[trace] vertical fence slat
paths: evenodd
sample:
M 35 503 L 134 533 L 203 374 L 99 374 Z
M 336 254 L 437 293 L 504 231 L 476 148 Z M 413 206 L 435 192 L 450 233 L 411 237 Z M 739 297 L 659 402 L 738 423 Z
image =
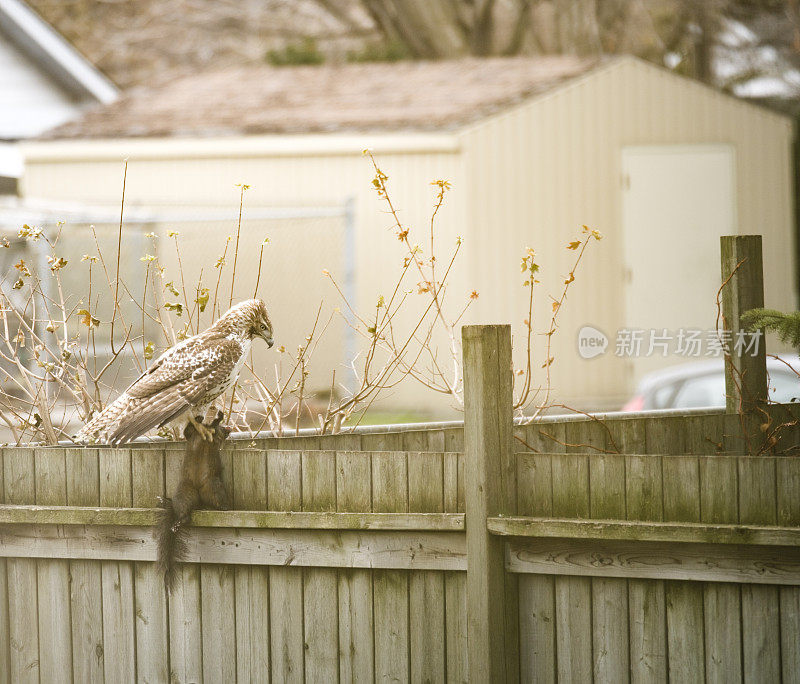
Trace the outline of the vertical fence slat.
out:
M 109 682 L 125 681 L 136 676 L 133 566 L 132 562 L 101 561 L 101 588 L 102 592 L 104 673 L 105 680 Z M 108 507 L 126 507 L 132 505 L 131 454 L 129 449 L 109 449 L 99 449 L 99 463 L 100 505 Z
M 135 562 L 134 567 L 136 654 L 138 680 L 147 682 L 166 681 L 169 676 L 169 643 L 166 593 L 162 576 L 158 574 L 154 562 Z M 151 508 L 156 505 L 156 496 L 164 496 L 164 474 L 163 451 L 151 448 L 133 450 L 131 459 L 132 481 L 132 506 Z
M 444 571 L 445 589 L 445 628 L 446 650 L 446 673 L 448 682 L 468 682 L 466 604 L 466 572 Z M 444 499 L 444 511 L 449 512 L 464 512 L 463 484 L 464 464 L 463 454 L 446 451 L 443 455 Z M 440 431 L 442 448 L 447 446 L 447 430 Z
M 303 594 L 302 573 L 301 568 L 285 567 L 271 567 L 269 577 L 270 607 L 270 662 L 273 681 L 288 682 L 302 682 L 304 678 Z M 301 455 L 299 451 L 272 451 L 268 453 L 267 470 L 268 505 L 271 510 L 288 511 L 300 511 L 302 506 L 301 489 Z
M 546 575 L 525 574 L 519 577 L 520 625 L 520 678 L 521 682 L 542 683 L 556 681 L 555 656 L 555 596 L 554 577 Z M 547 517 L 552 515 L 552 457 L 548 454 L 517 454 L 517 485 L 518 515 Z
M 593 672 L 592 633 L 592 612 L 591 579 L 587 577 L 556 576 L 555 580 L 557 660 L 559 681 L 591 681 Z M 578 518 L 587 519 L 590 514 L 589 480 L 589 457 L 583 453 L 569 453 L 553 456 L 552 467 L 553 497 L 553 515 L 557 517 Z M 572 422 L 565 425 L 564 441 L 566 445 L 585 444 L 586 434 L 583 424 Z M 573 452 L 585 452 L 585 447 L 567 446 L 567 450 Z
M 696 582 L 670 581 L 666 585 L 667 630 L 670 680 L 679 681 L 704 681 L 705 656 L 704 650 L 703 585 Z M 690 522 L 700 522 L 700 474 L 698 456 L 664 456 L 662 461 L 663 479 L 664 519 L 669 521 Z
M 203 681 L 203 660 L 200 580 L 201 566 L 195 563 L 182 563 L 177 570 L 174 585 L 168 599 L 171 680 L 177 684 Z M 180 481 L 185 448 L 165 449 L 165 482 L 167 496 L 174 496 Z
M 360 569 L 341 569 L 338 574 L 340 682 L 372 682 L 374 673 L 373 586 L 371 571 Z M 367 453 L 341 452 L 336 453 L 337 511 L 370 511 L 372 506 L 371 473 L 371 459 Z
M 37 601 L 37 561 L 33 559 L 7 559 L 7 565 L 10 645 L 11 643 L 10 673 L 12 682 L 39 682 L 40 675 L 39 658 L 39 636 L 38 611 L 34 609 Z M 35 503 L 34 449 L 16 448 L 4 452 L 4 474 L 5 502 L 9 504 L 30 504 Z
M 11 680 L 11 638 L 9 616 L 7 562 L 3 557 L 0 561 L 0 684 L 10 684 Z M 9 451 L 0 448 L 0 503 L 5 503 L 4 468 L 5 458 Z
M 99 561 L 71 560 L 69 566 L 70 575 L 73 664 L 73 674 L 75 682 L 102 682 L 104 678 L 104 669 L 101 566 Z M 99 506 L 99 474 L 98 453 L 96 449 L 71 449 L 66 451 L 67 471 L 67 503 L 71 506 Z
M 40 678 L 45 681 L 72 681 L 72 659 L 69 561 L 58 559 L 38 559 L 37 564 L 37 573 L 39 624 L 39 654 Z M 35 456 L 36 503 L 42 505 L 67 505 L 67 493 L 65 449 L 37 449 Z
M 234 569 L 236 612 L 236 656 L 237 682 L 257 681 L 264 682 L 269 680 L 270 644 L 269 609 L 269 569 L 265 566 L 238 567 Z M 235 509 L 252 510 L 267 510 L 266 451 L 248 449 L 235 454 L 233 461 L 233 504 Z
M 373 576 L 374 625 L 375 635 L 375 675 L 378 680 L 407 681 L 409 675 L 408 572 L 401 570 L 375 570 Z M 374 512 L 406 512 L 408 508 L 408 478 L 406 458 L 404 452 L 384 452 L 372 454 L 372 504 Z
M 780 614 L 781 652 L 783 684 L 797 684 L 800 680 L 800 587 L 792 586 L 783 586 L 779 588 Z
M 410 644 L 411 680 L 417 682 L 439 682 L 445 680 L 445 584 L 443 571 L 411 571 L 409 580 Z M 443 453 L 408 453 L 408 486 L 409 512 L 444 512 L 444 492 Z
M 339 674 L 338 657 L 338 610 L 337 571 L 329 568 L 308 568 L 303 570 L 304 594 L 305 681 L 336 682 Z M 336 511 L 336 454 L 333 450 L 302 453 L 302 498 L 303 510 L 314 511 Z
M 800 587 L 793 586 L 780 587 L 781 645 L 782 671 L 784 684 L 800 682 Z M 800 526 L 800 459 L 792 457 L 777 459 L 777 484 L 778 524 Z
M 642 454 L 646 452 L 646 442 L 645 419 L 641 418 L 619 418 L 608 420 L 606 424 L 610 432 L 611 438 L 621 454 Z
M 723 583 L 707 583 L 704 589 L 705 672 L 707 681 L 723 683 L 741 680 L 741 650 L 740 589 L 738 585 Z M 710 523 L 738 523 L 738 480 L 736 459 L 719 456 L 700 458 L 701 513 L 702 521 Z M 703 448 L 708 452 L 714 445 L 698 445 L 698 449 Z
M 595 681 L 624 682 L 629 681 L 629 637 L 628 614 L 628 589 L 626 580 L 617 578 L 592 578 L 592 615 L 594 674 Z M 613 454 L 595 454 L 590 456 L 589 480 L 591 516 L 595 518 L 625 519 L 626 512 L 625 499 L 625 456 Z
M 743 669 L 745 681 L 780 681 L 781 671 L 780 642 L 780 607 L 778 587 L 752 584 L 744 584 L 741 589 L 743 654 Z M 775 525 L 777 518 L 776 463 L 772 457 L 739 458 L 739 515 L 741 523 Z
M 202 619 L 203 674 L 205 681 L 234 681 L 236 676 L 236 639 L 234 566 L 219 564 L 201 564 L 200 571 L 201 603 L 201 614 L 211 619 Z M 233 468 L 232 461 L 232 450 L 224 450 L 221 454 L 222 480 L 228 493 L 232 493 Z
M 666 646 L 666 613 L 664 580 L 640 580 L 632 579 L 628 582 L 631 682 L 667 682 Z M 659 521 L 663 519 L 662 475 L 661 464 L 663 457 L 630 455 L 625 457 L 626 479 L 626 511 L 628 520 Z M 643 438 L 644 429 L 642 421 L 636 429 L 641 433 L 629 438 L 636 443 Z

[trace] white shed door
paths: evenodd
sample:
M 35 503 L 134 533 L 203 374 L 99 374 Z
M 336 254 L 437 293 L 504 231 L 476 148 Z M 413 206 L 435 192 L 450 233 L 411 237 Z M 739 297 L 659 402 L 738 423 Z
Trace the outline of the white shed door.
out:
M 719 236 L 736 233 L 734 152 L 730 146 L 670 146 L 625 148 L 622 157 L 623 179 L 623 249 L 626 272 L 626 327 L 630 329 L 714 329 L 716 314 L 716 294 L 720 284 Z M 636 377 L 646 370 L 685 360 L 674 357 L 670 359 L 650 359 L 635 363 Z

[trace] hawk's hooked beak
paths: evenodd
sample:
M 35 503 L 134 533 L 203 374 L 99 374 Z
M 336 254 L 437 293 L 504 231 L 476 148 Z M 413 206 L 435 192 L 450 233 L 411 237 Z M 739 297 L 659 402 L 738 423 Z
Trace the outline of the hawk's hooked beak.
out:
M 264 340 L 267 344 L 269 348 L 272 348 L 274 344 L 272 334 L 265 331 L 265 332 L 260 333 L 260 335 Z

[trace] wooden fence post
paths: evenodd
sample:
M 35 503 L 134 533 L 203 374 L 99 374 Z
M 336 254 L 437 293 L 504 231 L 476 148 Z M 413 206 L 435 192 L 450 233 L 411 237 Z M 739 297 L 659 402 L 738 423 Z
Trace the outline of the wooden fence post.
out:
M 517 577 L 505 571 L 505 544 L 503 538 L 488 534 L 487 517 L 516 514 L 516 468 L 513 445 L 513 431 L 511 334 L 509 325 L 466 326 L 462 329 L 465 415 L 465 483 L 467 564 L 467 639 L 470 682 L 517 682 L 519 677 L 518 598 Z
M 762 329 L 755 353 L 744 344 L 737 344 L 738 336 L 744 332 L 740 316 L 748 310 L 764 306 L 762 250 L 762 237 L 758 235 L 743 235 L 738 236 L 721 236 L 721 273 L 723 285 L 721 294 L 722 306 L 722 329 L 729 331 L 730 335 L 728 342 L 730 353 L 725 356 L 726 408 L 728 413 L 738 413 L 741 417 L 742 435 L 749 451 L 753 453 L 760 451 L 760 444 L 764 441 L 759 427 L 766 416 L 757 411 L 765 406 L 767 398 L 766 359 L 765 342 Z

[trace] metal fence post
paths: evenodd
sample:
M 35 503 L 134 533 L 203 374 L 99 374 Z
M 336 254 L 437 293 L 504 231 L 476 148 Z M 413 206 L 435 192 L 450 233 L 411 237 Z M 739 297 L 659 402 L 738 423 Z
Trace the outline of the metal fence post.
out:
M 505 571 L 504 540 L 487 532 L 487 517 L 502 515 L 514 515 L 516 511 L 516 468 L 513 445 L 513 432 L 511 334 L 509 325 L 466 326 L 462 329 L 465 414 L 465 480 L 467 560 L 467 635 L 470 682 L 517 682 L 519 677 L 518 598 L 517 577 Z
M 730 352 L 725 355 L 726 408 L 728 413 L 741 415 L 742 435 L 750 453 L 758 452 L 763 438 L 760 427 L 767 416 L 761 410 L 767 403 L 766 357 L 765 342 L 762 328 L 755 353 L 738 337 L 744 334 L 741 317 L 745 311 L 764 306 L 762 250 L 762 237 L 758 235 L 742 235 L 738 236 L 721 236 L 722 316 L 722 328 L 729 332 L 728 346 Z

